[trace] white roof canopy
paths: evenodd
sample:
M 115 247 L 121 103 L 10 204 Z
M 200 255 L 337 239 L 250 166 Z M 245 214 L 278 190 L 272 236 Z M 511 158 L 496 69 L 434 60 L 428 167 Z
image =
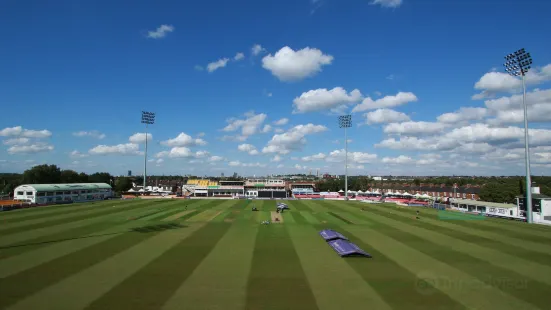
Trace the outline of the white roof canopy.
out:
M 413 195 L 407 192 L 405 192 L 401 195 L 406 196 L 411 196 Z

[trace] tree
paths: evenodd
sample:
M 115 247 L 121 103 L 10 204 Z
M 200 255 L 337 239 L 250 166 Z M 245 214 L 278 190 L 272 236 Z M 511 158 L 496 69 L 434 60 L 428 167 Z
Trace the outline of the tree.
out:
M 118 177 L 115 182 L 115 184 L 114 188 L 116 192 L 125 192 L 132 188 L 132 182 L 131 178 L 125 177 Z
M 76 172 L 72 170 L 64 170 L 62 171 L 61 172 L 61 183 L 78 183 L 82 182 L 81 180 L 81 176 Z
M 93 183 L 101 183 L 112 184 L 112 177 L 109 173 L 105 172 L 98 172 L 88 176 L 88 182 Z
M 30 184 L 50 184 L 61 183 L 61 172 L 60 168 L 55 165 L 48 165 L 39 165 L 35 166 L 30 169 L 26 170 L 23 174 L 23 182 Z

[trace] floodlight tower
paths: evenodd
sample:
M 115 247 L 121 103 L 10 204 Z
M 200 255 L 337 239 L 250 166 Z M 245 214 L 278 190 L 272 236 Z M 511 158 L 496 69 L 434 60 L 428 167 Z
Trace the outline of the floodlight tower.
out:
M 347 149 L 348 140 L 347 137 L 347 128 L 350 128 L 352 123 L 351 119 L 351 115 L 344 115 L 338 117 L 339 126 L 340 128 L 344 128 L 345 138 L 345 200 L 348 200 L 348 184 L 347 180 L 348 174 L 348 167 L 347 160 L 348 162 Z
M 155 114 L 154 112 L 150 112 L 142 111 L 142 114 L 141 123 L 145 124 L 145 145 L 144 166 L 144 170 L 143 189 L 145 194 L 146 187 L 147 167 L 147 150 L 148 142 L 147 144 L 148 137 L 147 128 L 148 130 L 148 125 L 150 125 L 154 124 L 155 120 Z
M 530 158 L 529 148 L 528 117 L 526 99 L 526 90 L 525 75 L 531 67 L 532 61 L 530 54 L 526 52 L 524 48 L 523 48 L 515 52 L 505 56 L 506 61 L 504 64 L 506 72 L 515 77 L 520 76 L 522 80 L 523 90 L 524 125 L 525 158 L 526 180 L 526 212 L 527 222 L 532 224 L 533 220 L 532 212 L 531 185 Z

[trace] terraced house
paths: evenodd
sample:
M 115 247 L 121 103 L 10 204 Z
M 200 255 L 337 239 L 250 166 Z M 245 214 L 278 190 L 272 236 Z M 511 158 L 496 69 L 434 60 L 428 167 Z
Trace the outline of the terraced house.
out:
M 413 195 L 417 194 L 426 194 L 433 197 L 440 198 L 457 198 L 475 200 L 479 200 L 480 186 L 468 184 L 464 186 L 459 186 L 455 184 L 452 186 L 447 186 L 444 184 L 439 185 L 422 183 L 418 186 L 414 184 L 389 183 L 387 184 L 370 184 L 370 190 L 373 191 L 378 190 L 381 192 L 386 192 L 390 191 L 394 192 L 403 193 L 407 192 Z

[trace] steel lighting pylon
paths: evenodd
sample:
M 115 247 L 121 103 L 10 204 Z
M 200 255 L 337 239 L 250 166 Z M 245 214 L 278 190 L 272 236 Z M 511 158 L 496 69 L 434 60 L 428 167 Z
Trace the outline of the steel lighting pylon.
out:
M 154 124 L 155 120 L 155 114 L 154 112 L 150 112 L 142 111 L 142 114 L 141 123 L 145 124 L 146 129 L 145 130 L 145 145 L 144 166 L 144 170 L 143 189 L 145 194 L 146 187 L 147 167 L 147 154 L 148 142 L 147 144 L 148 137 L 147 128 L 148 130 L 148 125 L 150 125 Z
M 525 75 L 531 67 L 532 61 L 530 54 L 526 52 L 524 48 L 523 48 L 515 52 L 505 56 L 506 62 L 504 63 L 505 69 L 509 74 L 515 77 L 520 76 L 522 80 L 523 90 L 524 125 L 525 155 L 526 183 L 526 215 L 528 224 L 533 222 L 532 206 L 530 162 L 529 143 L 528 122 L 528 117 L 526 101 L 526 90 Z
M 345 200 L 348 200 L 348 184 L 347 180 L 348 174 L 348 167 L 347 160 L 348 162 L 347 149 L 348 140 L 347 137 L 347 128 L 350 128 L 352 124 L 351 115 L 344 115 L 338 117 L 339 126 L 340 128 L 344 128 L 345 138 Z

